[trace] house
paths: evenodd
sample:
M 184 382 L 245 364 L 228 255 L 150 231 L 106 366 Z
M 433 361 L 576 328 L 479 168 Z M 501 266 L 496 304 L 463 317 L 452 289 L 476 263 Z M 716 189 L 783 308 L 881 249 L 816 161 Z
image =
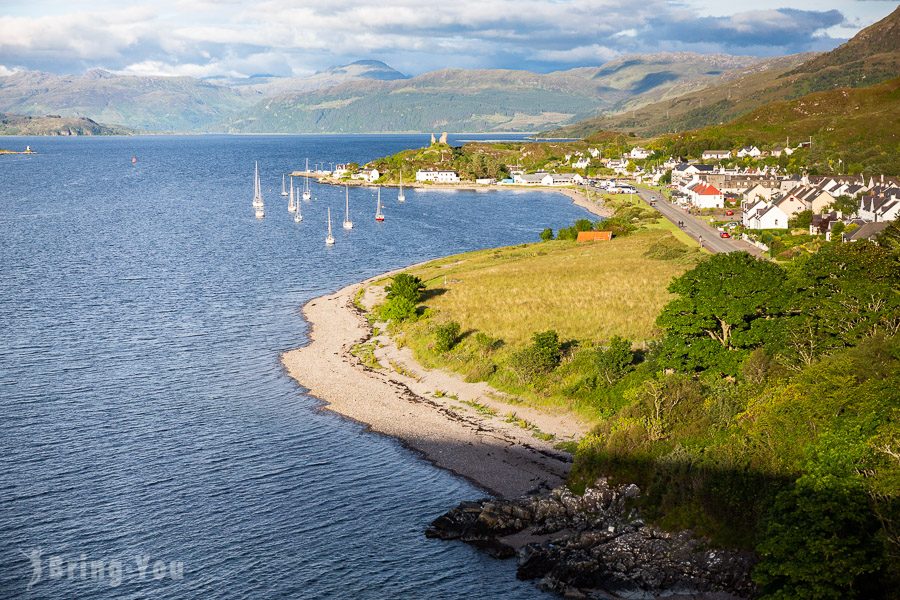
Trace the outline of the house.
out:
M 771 201 L 773 197 L 774 193 L 773 189 L 758 183 L 747 189 L 741 194 L 745 201 L 754 201 L 759 199 L 767 201 Z
M 420 170 L 416 172 L 416 182 L 423 182 L 446 183 L 459 183 L 460 179 L 458 175 L 455 171 L 443 170 Z
M 786 207 L 785 211 L 792 215 L 805 210 L 811 210 L 815 215 L 823 212 L 834 203 L 835 197 L 829 193 L 815 186 L 805 185 L 800 185 L 788 191 L 779 202 L 784 202 Z
M 849 234 L 846 234 L 843 239 L 846 242 L 854 242 L 862 240 L 867 240 L 874 241 L 882 232 L 886 228 L 890 225 L 890 222 L 882 221 L 884 222 L 872 222 L 864 224 L 854 231 Z
M 714 169 L 713 165 L 708 165 L 684 163 L 680 163 L 672 169 L 672 185 L 681 185 L 685 183 L 698 178 L 702 175 L 707 175 L 713 173 Z
M 900 216 L 900 196 L 866 194 L 861 197 L 859 203 L 859 208 L 857 212 L 860 219 L 867 222 L 885 222 L 894 220 Z
M 742 222 L 745 228 L 758 230 L 765 229 L 788 229 L 788 224 L 789 216 L 782 211 L 777 205 L 764 202 L 759 202 L 744 212 Z
M 724 195 L 719 189 L 714 186 L 699 180 L 685 187 L 685 190 L 691 203 L 700 208 L 724 208 Z
M 652 153 L 651 151 L 644 148 L 638 146 L 634 148 L 629 152 L 627 156 L 632 159 L 636 159 L 640 160 L 647 159 Z
M 573 173 L 566 173 L 560 174 L 552 173 L 548 173 L 541 179 L 540 184 L 547 186 L 559 186 L 574 185 L 583 183 L 583 179 L 581 175 Z
M 590 159 L 586 157 L 583 157 L 572 163 L 572 167 L 578 169 L 583 169 L 587 168 L 590 164 Z
M 592 158 L 599 158 L 601 154 L 600 150 L 596 148 L 590 148 L 588 151 Z
M 579 231 L 577 237 L 576 242 L 601 241 L 610 241 L 612 238 L 612 231 Z
M 740 149 L 737 154 L 737 157 L 742 158 L 747 157 L 756 158 L 761 157 L 762 153 L 757 146 L 751 146 L 749 147 L 745 147 Z
M 731 157 L 731 150 L 707 150 L 702 153 L 702 160 L 718 160 L 727 159 Z
M 479 185 L 492 185 L 497 183 L 497 180 L 494 178 L 478 178 L 474 181 Z
M 783 146 L 777 145 L 771 149 L 770 154 L 772 157 L 776 157 L 776 158 L 780 157 L 785 153 L 785 149 Z
M 810 235 L 826 235 L 826 240 L 830 240 L 830 234 L 832 226 L 836 223 L 841 221 L 841 217 L 839 213 L 834 211 L 824 214 L 817 214 L 813 215 L 809 228 Z
M 544 178 L 547 174 L 545 171 L 532 174 L 518 174 L 514 175 L 513 179 L 516 184 L 531 185 L 541 185 Z

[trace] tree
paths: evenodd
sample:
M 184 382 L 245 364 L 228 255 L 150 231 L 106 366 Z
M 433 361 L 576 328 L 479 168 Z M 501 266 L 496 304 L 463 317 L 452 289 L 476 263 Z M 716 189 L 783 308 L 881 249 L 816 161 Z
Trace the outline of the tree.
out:
M 541 232 L 540 236 L 540 240 L 545 241 L 552 240 L 554 236 L 553 231 L 551 228 L 546 228 Z
M 452 321 L 440 324 L 435 331 L 435 340 L 434 349 L 438 352 L 444 353 L 452 349 L 458 343 L 461 328 L 459 323 Z
M 596 353 L 595 362 L 600 376 L 611 386 L 625 375 L 631 367 L 634 361 L 634 355 L 632 351 L 632 342 L 619 336 L 615 336 L 609 340 L 608 345 L 604 348 L 599 349 Z
M 421 299 L 425 286 L 420 278 L 407 273 L 401 273 L 393 277 L 392 283 L 385 288 L 387 292 L 387 299 L 390 300 L 397 297 L 402 297 L 414 303 L 418 303 Z
M 789 227 L 799 229 L 808 229 L 811 223 L 813 212 L 812 210 L 805 210 L 797 213 L 789 219 Z
M 859 204 L 855 199 L 847 195 L 842 195 L 835 199 L 831 205 L 831 209 L 840 212 L 846 216 L 852 215 L 857 212 Z
M 715 255 L 673 281 L 668 290 L 678 296 L 665 306 L 656 322 L 667 331 L 662 353 L 672 367 L 691 370 L 701 368 L 717 367 L 726 372 L 735 372 L 745 357 L 746 351 L 775 341 L 788 298 L 785 288 L 786 274 L 782 268 L 771 262 L 755 258 L 746 253 L 736 252 Z
M 562 353 L 557 331 L 550 330 L 543 332 L 533 333 L 532 344 L 516 353 L 514 358 L 513 369 L 523 381 L 530 381 L 541 375 L 548 373 L 554 369 L 560 364 Z

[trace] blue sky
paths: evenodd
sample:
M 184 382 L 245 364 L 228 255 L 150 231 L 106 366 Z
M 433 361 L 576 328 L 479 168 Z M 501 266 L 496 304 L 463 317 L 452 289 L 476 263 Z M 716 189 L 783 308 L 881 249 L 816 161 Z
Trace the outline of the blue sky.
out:
M 612 0 L 456 0 L 436 2 L 405 0 L 258 1 L 158 0 L 152 2 L 56 0 L 0 0 L 0 76 L 23 68 L 75 74 L 96 66 L 122 73 L 233 77 L 264 73 L 302 76 L 330 66 L 362 59 L 379 59 L 410 75 L 445 67 L 530 69 L 543 72 L 574 67 L 596 65 L 626 54 L 685 51 L 765 56 L 831 49 L 863 28 L 895 10 L 897 0 L 800 0 L 717 2 L 710 0 L 643 0 L 635 3 Z

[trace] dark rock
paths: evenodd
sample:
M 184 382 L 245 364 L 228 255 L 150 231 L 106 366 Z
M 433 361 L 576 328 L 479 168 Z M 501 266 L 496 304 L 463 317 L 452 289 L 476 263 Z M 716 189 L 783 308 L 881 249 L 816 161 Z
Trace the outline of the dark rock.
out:
M 755 591 L 749 576 L 755 559 L 750 553 L 733 550 L 710 549 L 707 542 L 687 531 L 669 533 L 645 524 L 629 503 L 641 493 L 635 485 L 611 486 L 603 478 L 579 497 L 563 486 L 544 495 L 528 496 L 515 500 L 488 499 L 476 502 L 465 502 L 434 521 L 426 531 L 428 537 L 463 540 L 499 558 L 517 556 L 519 579 L 537 580 L 540 587 L 567 597 L 592 598 L 654 598 L 658 597 L 723 599 L 748 597 Z M 524 534 L 520 539 L 541 540 L 522 544 L 516 552 L 510 544 L 513 538 L 499 539 L 514 534 Z

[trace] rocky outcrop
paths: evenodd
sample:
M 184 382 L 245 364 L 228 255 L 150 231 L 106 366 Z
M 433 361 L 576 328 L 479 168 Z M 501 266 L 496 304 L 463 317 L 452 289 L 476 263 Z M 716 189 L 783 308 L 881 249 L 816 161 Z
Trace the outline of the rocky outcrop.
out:
M 706 541 L 688 532 L 669 533 L 644 523 L 632 505 L 640 490 L 634 485 L 611 486 L 604 478 L 579 497 L 563 486 L 545 495 L 529 496 L 514 500 L 487 499 L 475 502 L 465 502 L 434 521 L 426 532 L 427 537 L 468 542 L 499 558 L 517 557 L 519 579 L 537 579 L 540 587 L 570 597 L 597 598 L 746 598 L 754 591 L 749 574 L 754 561 L 751 553 L 710 548 Z

